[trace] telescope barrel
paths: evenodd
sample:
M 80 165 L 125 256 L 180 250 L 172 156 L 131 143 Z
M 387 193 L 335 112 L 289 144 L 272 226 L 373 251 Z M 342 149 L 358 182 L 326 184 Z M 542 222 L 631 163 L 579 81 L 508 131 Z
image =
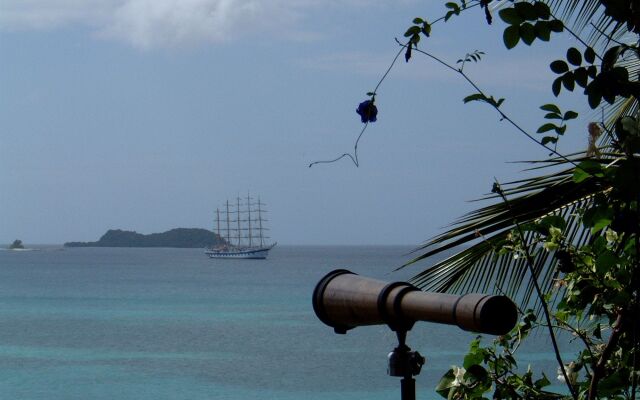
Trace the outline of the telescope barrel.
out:
M 346 270 L 335 270 L 326 275 L 316 286 L 313 296 L 313 307 L 319 319 L 326 324 L 334 328 L 337 333 L 345 333 L 349 329 L 365 325 L 388 324 L 391 328 L 409 330 L 415 321 L 424 321 L 455 325 L 465 330 L 496 335 L 505 334 L 513 328 L 517 320 L 517 310 L 512 301 L 505 296 L 498 296 L 479 294 L 468 294 L 461 296 L 421 291 L 415 287 L 405 282 L 397 282 L 389 283 L 358 275 Z

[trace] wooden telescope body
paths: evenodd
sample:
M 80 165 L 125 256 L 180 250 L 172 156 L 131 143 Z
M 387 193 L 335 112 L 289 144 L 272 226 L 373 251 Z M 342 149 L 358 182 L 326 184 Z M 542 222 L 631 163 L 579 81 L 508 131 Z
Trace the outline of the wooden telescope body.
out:
M 344 333 L 348 330 L 359 326 L 383 324 L 387 324 L 394 330 L 409 330 L 416 321 L 424 321 L 455 325 L 464 330 L 495 335 L 501 335 L 510 331 L 517 323 L 517 309 L 509 297 L 478 294 L 466 294 L 461 296 L 421 291 L 412 285 L 404 282 L 389 283 L 358 275 L 346 270 L 334 270 L 320 280 L 313 293 L 313 306 L 316 314 L 320 320 L 334 329 L 336 333 Z

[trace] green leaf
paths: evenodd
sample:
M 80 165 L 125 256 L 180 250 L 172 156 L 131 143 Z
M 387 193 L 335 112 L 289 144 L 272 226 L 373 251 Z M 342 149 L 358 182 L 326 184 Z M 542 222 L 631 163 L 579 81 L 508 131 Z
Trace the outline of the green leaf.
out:
M 518 13 L 514 8 L 504 8 L 499 11 L 499 17 L 506 23 L 512 25 L 520 25 L 524 20 Z
M 568 314 L 568 312 L 564 311 L 559 311 L 553 316 L 557 319 L 563 322 L 566 322 Z
M 414 25 L 407 29 L 407 30 L 404 35 L 405 37 L 409 37 L 414 35 L 415 34 L 419 34 L 421 30 L 419 26 Z
M 504 30 L 503 35 L 503 41 L 507 49 L 514 48 L 517 44 L 520 38 L 519 25 L 511 25 Z
M 605 93 L 602 94 L 602 98 L 611 105 L 615 102 L 616 96 L 615 94 L 605 92 Z
M 598 214 L 602 215 L 602 211 L 601 211 L 599 206 L 594 206 L 585 211 L 582 215 L 582 222 L 585 226 L 589 227 L 593 226 L 594 221 L 598 218 Z
M 587 47 L 584 52 L 584 58 L 587 63 L 592 64 L 594 63 L 596 56 L 596 54 L 592 47 Z
M 629 72 L 626 67 L 620 66 L 615 67 L 611 70 L 619 81 L 624 82 L 628 81 L 629 73 Z
M 450 388 L 451 389 L 456 378 L 455 374 L 453 369 L 449 369 L 441 379 L 435 389 L 437 393 L 446 399 L 449 397 Z
M 558 114 L 562 113 L 561 112 L 560 108 L 554 104 L 549 103 L 541 106 L 540 107 L 541 110 L 550 112 Z
M 573 111 L 568 111 L 564 114 L 563 119 L 566 121 L 571 120 L 577 118 L 579 114 L 577 112 Z
M 566 125 L 562 125 L 564 126 L 561 126 L 554 128 L 555 132 L 559 135 L 563 135 L 566 131 Z
M 604 170 L 602 166 L 599 162 L 592 160 L 587 160 L 582 162 L 575 168 L 573 176 L 573 180 L 575 183 L 579 183 L 593 176 L 600 177 L 604 176 Z
M 536 1 L 533 5 L 539 19 L 548 20 L 551 16 L 551 12 L 549 6 L 543 2 L 539 1 Z
M 549 22 L 549 27 L 551 31 L 558 33 L 563 32 L 564 28 L 564 25 L 562 21 L 555 19 L 550 21 Z
M 561 74 L 566 72 L 570 70 L 569 69 L 568 65 L 565 61 L 561 60 L 555 60 L 550 64 L 550 68 L 553 72 L 557 74 Z
M 549 113 L 548 113 L 543 117 L 546 119 L 554 119 L 561 120 L 563 119 L 562 115 L 557 113 L 551 112 Z
M 608 49 L 605 53 L 603 57 L 602 64 L 602 70 L 605 71 L 612 69 L 617 61 L 618 58 L 624 50 L 623 46 L 617 45 L 619 46 L 614 46 Z
M 552 85 L 552 91 L 555 97 L 558 97 L 559 93 L 560 94 L 562 83 L 562 77 L 559 77 L 555 79 Z
M 582 56 L 579 50 L 573 47 L 572 47 L 567 50 L 567 56 L 566 54 L 567 59 L 572 65 L 576 66 L 580 66 L 582 63 Z
M 591 232 L 592 236 L 598 232 L 611 224 L 612 220 L 608 218 L 601 218 L 597 220 L 596 220 L 592 227 Z
M 488 372 L 485 368 L 481 366 L 476 364 L 469 367 L 466 371 L 463 378 L 465 381 L 469 381 L 469 386 L 475 389 L 473 393 L 469 398 L 479 398 L 481 394 L 490 388 L 491 383 Z
M 529 23 L 524 23 L 519 27 L 520 36 L 525 44 L 530 45 L 532 44 L 536 37 L 534 26 Z
M 467 103 L 473 101 L 485 101 L 487 100 L 485 96 L 484 95 L 480 93 L 476 93 L 465 97 L 463 100 L 464 103 Z
M 554 227 L 563 230 L 566 228 L 567 224 L 566 220 L 560 216 L 556 215 L 548 215 L 543 218 L 538 224 L 546 229 L 547 233 L 549 230 L 549 228 Z
M 431 29 L 432 29 L 430 24 L 425 21 L 421 30 L 422 33 L 426 35 L 425 36 L 429 37 L 431 33 Z
M 541 143 L 542 145 L 546 145 L 549 143 L 557 143 L 558 139 L 556 137 L 550 136 L 546 136 L 542 138 Z
M 596 259 L 596 263 L 597 267 L 600 272 L 605 273 L 615 266 L 620 262 L 620 258 L 610 251 L 606 251 L 599 255 Z M 594 230 L 598 226 L 599 230 L 603 228 L 609 224 L 611 221 L 610 219 L 606 225 L 599 226 L 601 225 L 599 224 L 594 225 Z
M 556 125 L 552 123 L 546 123 L 538 128 L 537 133 L 542 133 L 550 131 L 555 129 L 556 127 Z
M 519 2 L 514 4 L 514 7 L 518 14 L 525 20 L 534 21 L 538 19 L 538 13 L 536 9 L 532 4 L 525 2 Z
M 574 76 L 577 84 L 584 88 L 585 88 L 588 82 L 588 78 L 587 69 L 583 67 L 577 68 L 579 69 L 574 70 Z
M 457 3 L 451 2 L 447 2 L 445 5 L 446 7 L 451 9 L 455 11 L 457 10 L 458 12 L 460 9 L 460 8 Z
M 549 26 L 549 23 L 545 21 L 537 21 L 534 26 L 535 31 L 536 35 L 540 40 L 544 41 L 548 41 L 550 40 L 551 30 Z
M 626 117 L 622 117 L 619 121 L 619 128 L 617 127 L 616 131 L 618 131 L 618 129 L 621 129 L 628 134 L 630 134 L 634 136 L 638 136 L 638 122 L 633 117 L 627 116 Z M 622 135 L 617 135 L 620 136 Z
M 421 18 L 417 17 L 418 18 L 414 18 L 413 23 L 416 24 L 421 24 L 425 21 Z M 447 4 L 449 4 L 448 2 Z
M 551 383 L 547 377 L 543 374 L 542 378 L 539 379 L 534 382 L 534 387 L 535 385 L 536 389 L 541 389 L 545 387 L 550 385 Z
M 568 72 L 562 76 L 562 82 L 565 88 L 570 91 L 573 91 L 575 87 L 575 80 L 572 72 Z
M 454 15 L 458 15 L 453 11 L 448 11 L 445 15 L 444 21 L 446 22 Z
M 483 362 L 484 358 L 484 356 L 483 352 L 477 351 L 475 352 L 471 352 L 464 357 L 463 366 L 466 370 L 467 369 L 473 365 L 479 364 Z
M 599 105 L 600 104 L 603 96 L 597 93 L 591 94 L 591 92 L 588 96 L 588 100 L 589 104 L 592 109 L 596 109 Z

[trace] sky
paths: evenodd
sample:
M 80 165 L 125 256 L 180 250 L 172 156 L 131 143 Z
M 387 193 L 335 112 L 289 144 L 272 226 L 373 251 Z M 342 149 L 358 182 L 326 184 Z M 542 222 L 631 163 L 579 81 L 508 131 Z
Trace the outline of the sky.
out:
M 382 0 L 3 0 L 0 4 L 0 244 L 20 239 L 26 244 L 97 240 L 107 229 L 133 230 L 145 234 L 181 227 L 214 228 L 214 210 L 237 196 L 259 196 L 267 205 L 271 238 L 279 243 L 312 245 L 421 244 L 480 203 L 469 203 L 489 192 L 495 179 L 504 182 L 526 176 L 525 165 L 511 162 L 543 158 L 548 152 L 527 139 L 486 105 L 461 101 L 474 91 L 461 77 L 419 53 L 407 64 L 401 57 L 377 90 L 378 121 L 370 124 L 358 144 L 359 168 L 347 160 L 307 168 L 311 162 L 332 159 L 352 149 L 363 124 L 354 110 L 383 76 L 399 49 L 397 42 L 417 15 L 431 21 L 445 14 L 444 1 Z M 506 50 L 502 43 L 503 23 L 487 25 L 479 8 L 434 27 L 431 37 L 420 42 L 420 48 L 452 63 L 475 49 L 486 53 L 480 62 L 466 65 L 465 70 L 486 92 L 505 99 L 503 110 L 532 134 L 544 121 L 540 105 L 551 102 L 580 113 L 558 145 L 563 153 L 586 149 L 587 124 L 594 116 L 580 95 L 552 96 L 550 63 L 575 44 L 567 35 L 555 35 L 553 41 Z

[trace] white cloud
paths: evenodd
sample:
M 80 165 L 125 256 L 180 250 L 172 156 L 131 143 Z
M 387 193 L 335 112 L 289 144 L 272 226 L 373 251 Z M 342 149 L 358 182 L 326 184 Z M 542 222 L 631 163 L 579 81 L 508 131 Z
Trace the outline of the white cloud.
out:
M 241 36 L 266 33 L 276 33 L 285 34 L 294 30 L 297 22 L 312 9 L 324 4 L 318 0 L 151 0 L 1 0 L 0 5 L 0 29 L 11 30 L 49 29 L 72 25 L 85 25 L 101 36 L 123 40 L 137 47 L 147 48 L 156 47 L 168 47 L 201 42 L 222 42 Z
M 170 46 L 200 41 L 202 40 L 216 42 L 223 41 L 235 34 L 243 33 L 241 27 L 244 23 L 250 29 L 255 29 L 255 25 L 259 15 L 265 12 L 257 2 L 249 0 L 245 1 L 223 0 L 129 0 L 115 10 L 112 22 L 103 29 L 104 34 L 127 40 L 139 47 Z

